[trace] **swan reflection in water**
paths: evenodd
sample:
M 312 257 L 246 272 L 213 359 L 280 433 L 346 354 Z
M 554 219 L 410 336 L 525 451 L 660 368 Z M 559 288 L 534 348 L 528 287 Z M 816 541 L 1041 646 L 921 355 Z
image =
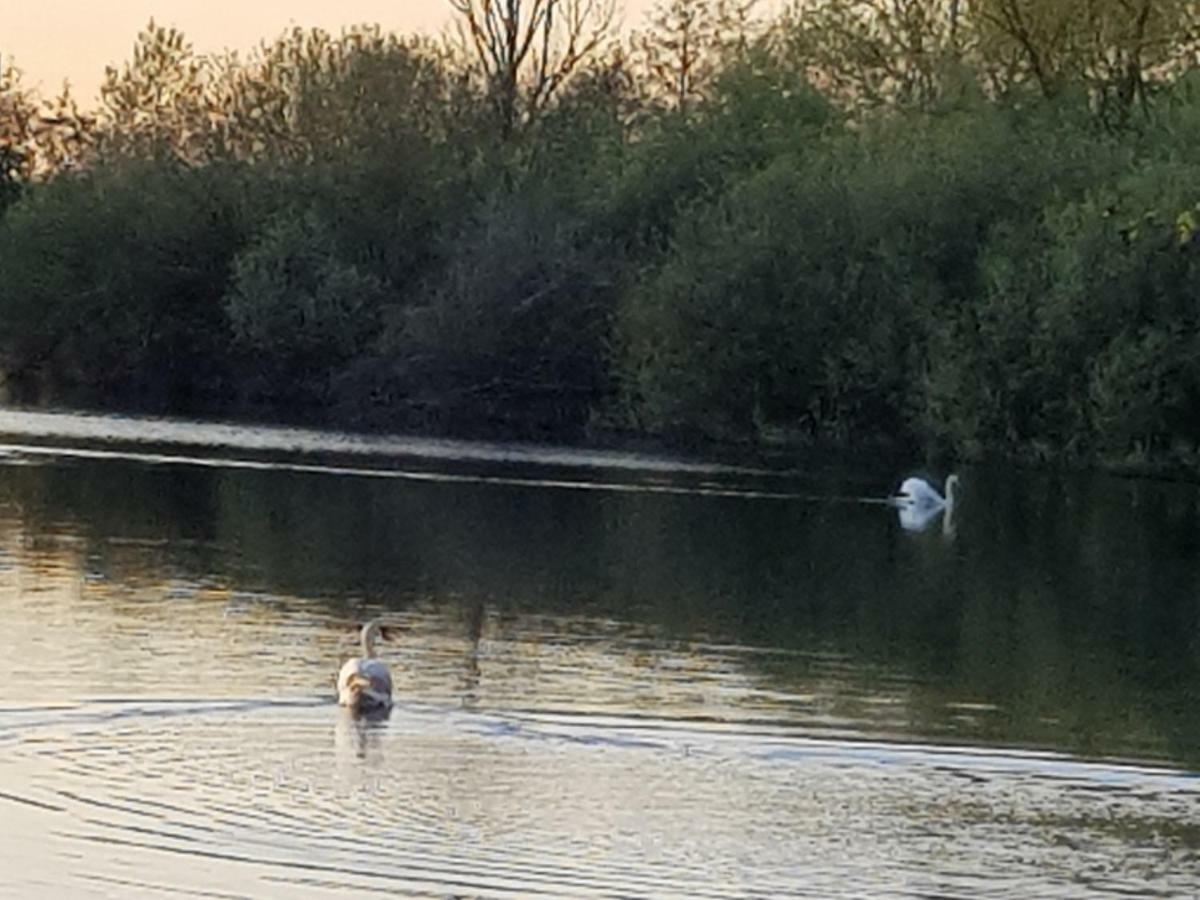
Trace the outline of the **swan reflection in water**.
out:
M 340 775 L 357 778 L 359 765 L 366 760 L 376 762 L 382 759 L 383 749 L 383 737 L 387 734 L 388 722 L 392 710 L 391 706 L 360 714 L 350 709 L 340 709 L 334 725 L 334 742 L 337 770 Z
M 957 532 L 955 512 L 960 482 L 958 474 L 951 474 L 946 480 L 944 497 L 926 480 L 915 477 L 906 478 L 890 501 L 897 508 L 900 525 L 905 531 L 918 532 L 925 531 L 941 516 L 943 525 L 942 530 L 945 537 L 953 539 Z

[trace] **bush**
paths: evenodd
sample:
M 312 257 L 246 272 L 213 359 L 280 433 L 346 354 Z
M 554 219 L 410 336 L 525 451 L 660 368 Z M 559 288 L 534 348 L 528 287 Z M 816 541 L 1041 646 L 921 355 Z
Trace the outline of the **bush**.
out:
M 968 411 L 958 397 L 976 362 L 982 251 L 991 232 L 1005 223 L 1035 217 L 1046 199 L 1085 180 L 1077 171 L 1082 145 L 1043 140 L 1040 126 L 1052 111 L 1007 112 L 976 101 L 973 105 L 877 121 L 853 131 L 812 133 L 765 168 L 740 176 L 717 200 L 693 210 L 655 275 L 624 299 L 619 320 L 627 403 L 634 418 L 653 428 L 697 428 L 714 434 L 752 436 L 775 426 L 843 440 L 882 437 L 913 442 L 940 435 L 962 439 L 979 429 L 957 420 Z
M 608 366 L 607 342 L 614 281 L 596 247 L 582 244 L 580 225 L 559 209 L 508 194 L 496 197 L 473 225 L 449 239 L 447 267 L 432 277 L 416 303 L 398 310 L 372 368 L 372 392 L 427 422 L 515 423 L 564 429 L 581 427 L 605 392 Z
M 259 389 L 274 396 L 322 395 L 333 373 L 357 354 L 363 353 L 377 332 L 386 288 L 376 277 L 340 260 L 329 228 L 312 213 L 275 219 L 235 261 L 225 306 L 237 345 L 257 371 Z
M 664 111 L 647 120 L 604 185 L 605 202 L 596 211 L 608 234 L 629 250 L 657 252 L 667 247 L 678 224 L 686 222 L 695 206 L 713 202 L 738 180 L 818 140 L 823 131 L 837 129 L 839 118 L 833 106 L 806 82 L 802 73 L 761 49 L 734 61 L 715 83 L 713 96 L 687 113 Z
M 122 163 L 60 178 L 29 190 L 0 223 L 0 343 L 7 372 L 17 379 L 61 386 L 93 397 L 124 396 L 187 405 L 192 398 L 219 391 L 226 372 L 228 326 L 221 300 L 231 262 L 247 231 L 246 199 L 239 169 L 216 166 L 195 171 L 169 163 Z

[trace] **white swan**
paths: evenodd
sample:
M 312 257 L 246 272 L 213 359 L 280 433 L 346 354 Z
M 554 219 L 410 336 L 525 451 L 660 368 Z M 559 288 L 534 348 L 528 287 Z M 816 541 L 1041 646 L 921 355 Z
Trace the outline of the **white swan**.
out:
M 372 620 L 363 626 L 360 637 L 363 657 L 348 659 L 341 668 L 337 679 L 338 699 L 339 704 L 360 711 L 387 709 L 392 705 L 392 679 L 387 665 L 374 656 L 374 642 L 377 637 L 385 636 L 383 628 L 378 620 Z
M 921 478 L 911 477 L 904 480 L 892 501 L 899 509 L 900 524 L 906 531 L 922 531 L 940 514 L 945 513 L 944 530 L 951 537 L 955 531 L 954 512 L 960 481 L 957 474 L 951 474 L 945 482 L 945 498 L 928 482 Z
M 908 478 L 903 481 L 894 499 L 901 505 L 934 506 L 941 507 L 952 506 L 955 501 L 960 483 L 958 474 L 952 474 L 946 479 L 945 488 L 945 498 L 926 480 L 915 477 Z

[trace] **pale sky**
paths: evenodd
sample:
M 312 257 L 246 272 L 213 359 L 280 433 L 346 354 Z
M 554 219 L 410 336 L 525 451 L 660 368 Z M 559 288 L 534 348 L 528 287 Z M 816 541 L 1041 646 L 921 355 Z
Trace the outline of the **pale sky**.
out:
M 437 33 L 450 19 L 448 0 L 0 0 L 0 54 L 13 59 L 25 73 L 27 86 L 39 87 L 44 94 L 56 93 L 64 78 L 69 80 L 78 99 L 90 106 L 107 64 L 120 64 L 130 57 L 135 37 L 152 17 L 160 25 L 178 27 L 201 54 L 226 49 L 247 50 L 265 38 L 272 38 L 293 25 L 322 27 L 334 32 L 349 24 L 376 23 L 391 31 Z M 652 0 L 623 0 L 625 26 L 639 26 Z

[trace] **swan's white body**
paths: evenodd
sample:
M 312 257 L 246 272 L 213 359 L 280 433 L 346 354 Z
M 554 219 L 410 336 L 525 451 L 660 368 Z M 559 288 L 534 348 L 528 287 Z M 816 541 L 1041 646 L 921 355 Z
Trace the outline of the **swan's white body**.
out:
M 361 711 L 390 708 L 392 701 L 392 680 L 388 666 L 374 656 L 374 639 L 381 634 L 381 627 L 377 619 L 364 625 L 361 634 L 362 657 L 347 660 L 342 666 L 337 679 L 338 699 L 339 704 Z
M 928 482 L 923 479 L 915 477 L 908 478 L 901 484 L 895 499 L 902 505 L 929 506 L 943 507 L 954 503 L 959 482 L 958 475 L 952 474 L 946 480 L 946 494 L 945 498 Z
M 955 528 L 953 516 L 959 482 L 957 474 L 951 474 L 946 480 L 944 497 L 928 482 L 923 479 L 914 477 L 907 478 L 901 485 L 892 502 L 899 508 L 900 524 L 906 531 L 923 531 L 941 512 L 945 514 L 944 531 L 951 535 Z

